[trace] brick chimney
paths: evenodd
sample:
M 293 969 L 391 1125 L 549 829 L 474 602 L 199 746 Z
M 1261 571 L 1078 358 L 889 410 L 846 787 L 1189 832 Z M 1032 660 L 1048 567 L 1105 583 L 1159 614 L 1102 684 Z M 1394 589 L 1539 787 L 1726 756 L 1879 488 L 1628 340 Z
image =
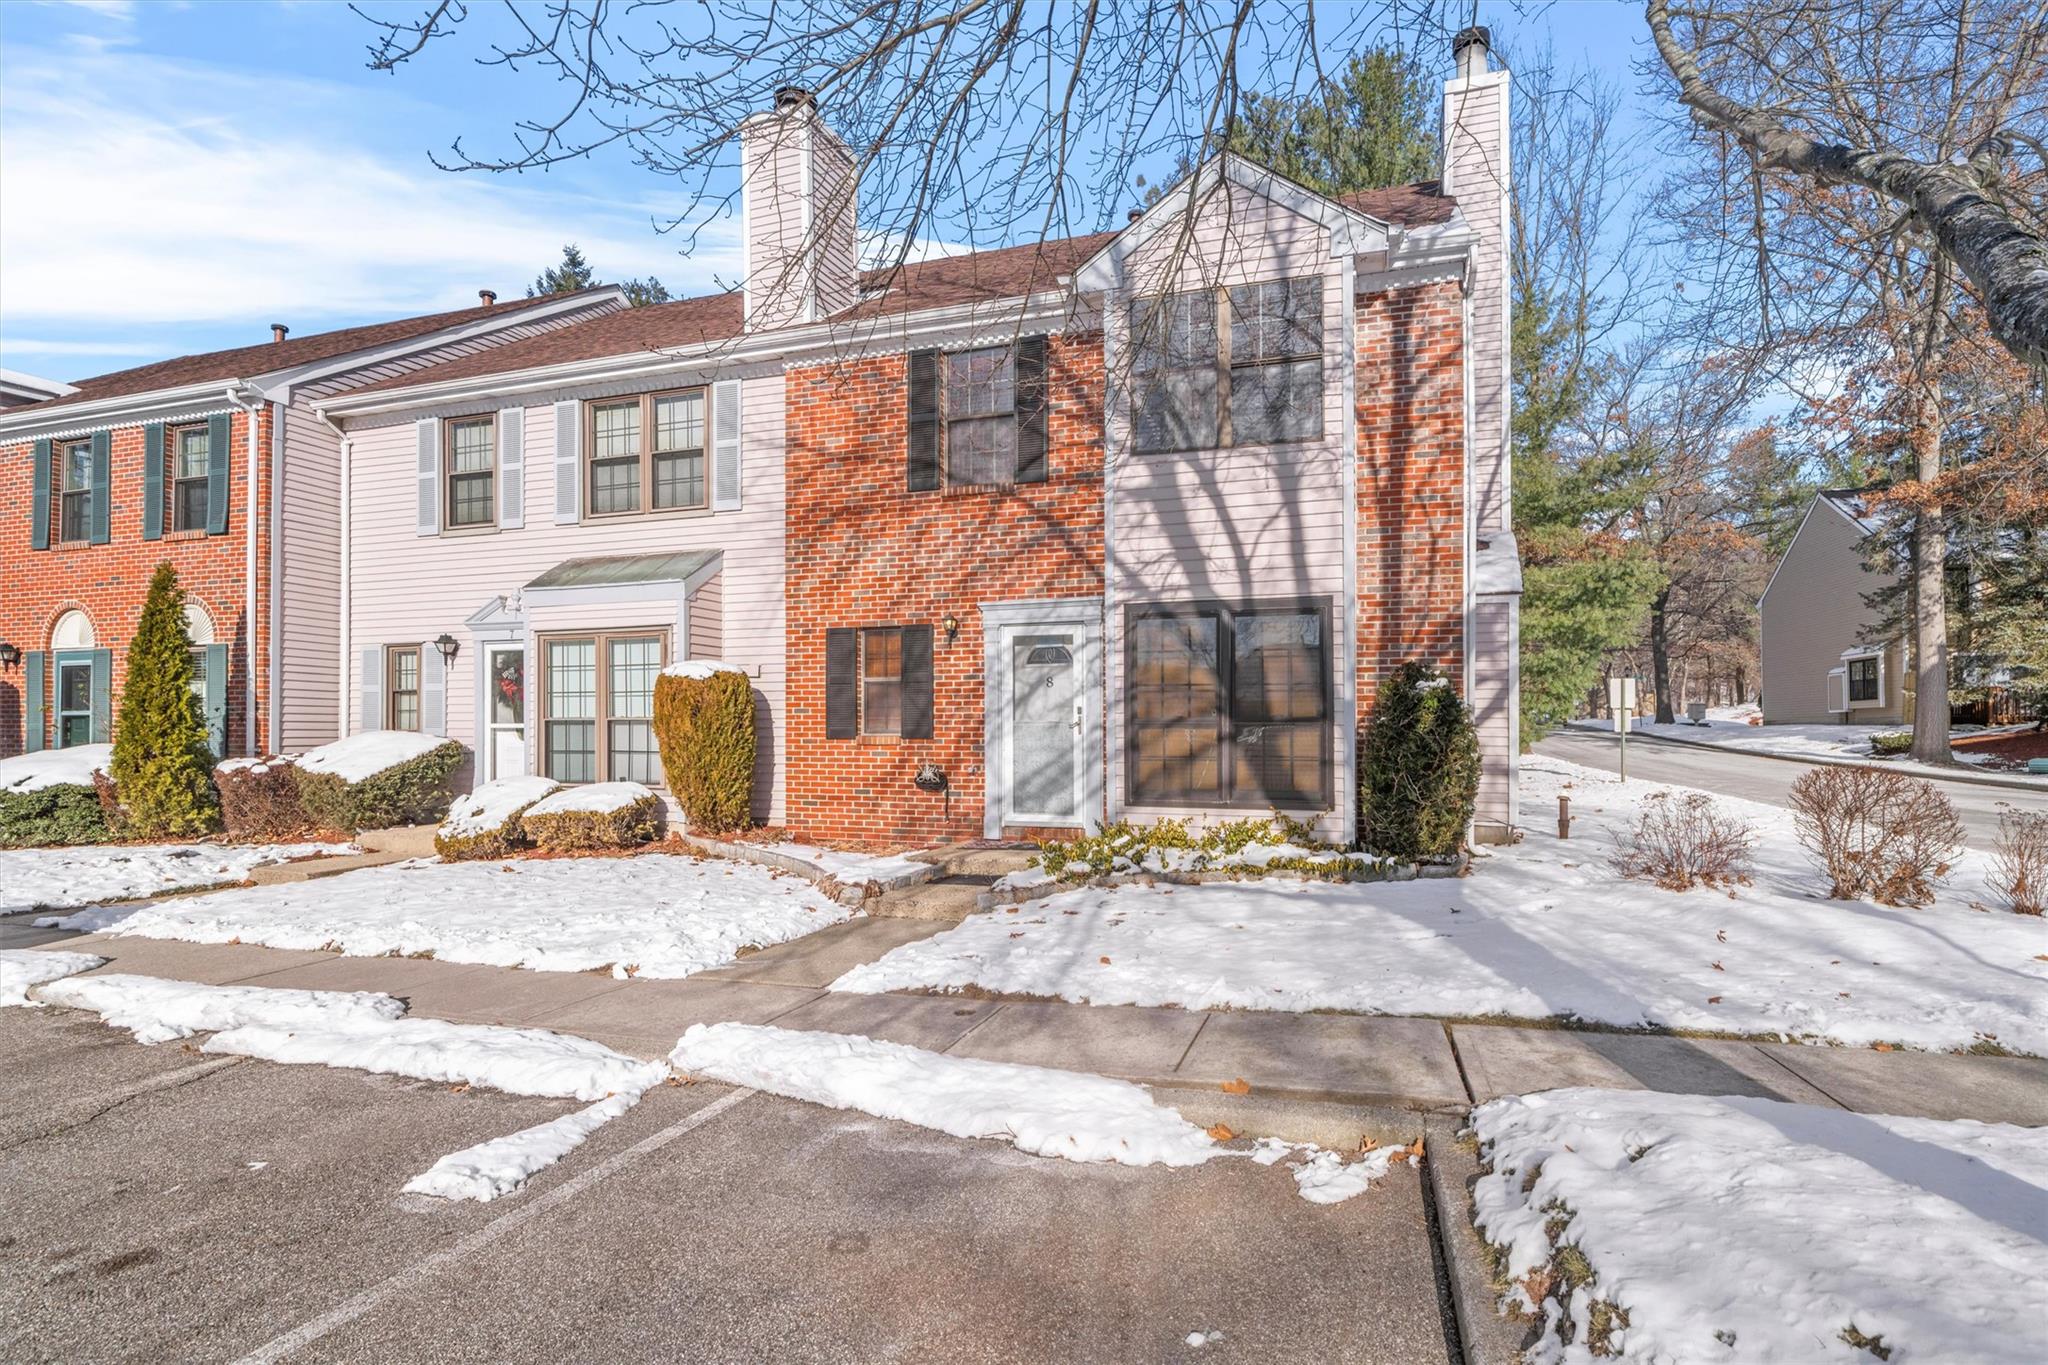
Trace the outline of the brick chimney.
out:
M 272 323 L 273 343 L 281 343 L 285 341 L 289 330 L 288 326 L 284 324 Z
M 1469 27 L 1456 34 L 1452 44 L 1457 73 L 1445 86 L 1443 116 L 1443 188 L 1456 198 L 1463 217 L 1479 239 L 1473 259 L 1469 351 L 1471 361 L 1473 422 L 1470 437 L 1474 517 L 1479 533 L 1509 526 L 1509 467 L 1508 298 L 1510 162 L 1509 72 L 1490 65 L 1490 32 L 1484 27 Z
M 814 95 L 798 86 L 778 89 L 772 111 L 752 115 L 741 125 L 745 327 L 754 330 L 820 320 L 853 305 L 858 295 L 858 265 L 855 232 L 857 191 L 852 154 L 820 117 Z
M 494 307 L 497 300 L 497 295 L 495 291 L 490 289 L 480 289 L 478 293 L 481 306 L 488 309 Z

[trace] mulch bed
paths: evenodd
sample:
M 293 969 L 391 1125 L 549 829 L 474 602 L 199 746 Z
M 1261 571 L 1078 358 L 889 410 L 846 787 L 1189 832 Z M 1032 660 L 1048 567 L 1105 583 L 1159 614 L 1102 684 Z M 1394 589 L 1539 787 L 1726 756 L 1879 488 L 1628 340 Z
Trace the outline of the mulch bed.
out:
M 2030 758 L 2048 758 L 2048 730 L 2033 729 L 1993 735 L 1956 737 L 1952 742 L 1952 750 L 1966 750 L 1973 755 L 1988 754 L 1999 760 L 1997 766 L 2017 770 L 2023 769 Z

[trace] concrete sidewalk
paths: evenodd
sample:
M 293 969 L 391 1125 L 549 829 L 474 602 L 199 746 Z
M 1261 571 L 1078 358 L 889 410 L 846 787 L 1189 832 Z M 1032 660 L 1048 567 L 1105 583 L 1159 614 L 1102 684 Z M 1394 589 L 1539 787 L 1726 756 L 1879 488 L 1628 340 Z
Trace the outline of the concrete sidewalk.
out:
M 847 994 L 825 989 L 847 969 L 947 927 L 935 922 L 863 916 L 683 980 L 620 980 L 603 973 L 555 973 L 410 959 L 93 935 L 47 945 L 106 956 L 105 970 L 222 984 L 384 992 L 406 1000 L 413 1014 L 465 1022 L 539 1027 L 584 1036 L 637 1056 L 663 1057 L 691 1024 L 730 1021 L 870 1036 L 955 1055 L 1098 1073 L 1165 1089 L 1184 1111 L 1224 1118 L 1264 1101 L 1328 1109 L 1347 1126 L 1364 1110 L 1390 1133 L 1413 1127 L 1415 1114 L 1454 1114 L 1499 1095 L 1575 1086 L 1754 1096 L 1869 1112 L 2048 1126 L 2048 1062 L 2006 1057 L 1894 1052 L 1357 1015 L 1116 1007 L 948 996 Z M 1243 1079 L 1251 1096 L 1225 1096 L 1221 1085 Z

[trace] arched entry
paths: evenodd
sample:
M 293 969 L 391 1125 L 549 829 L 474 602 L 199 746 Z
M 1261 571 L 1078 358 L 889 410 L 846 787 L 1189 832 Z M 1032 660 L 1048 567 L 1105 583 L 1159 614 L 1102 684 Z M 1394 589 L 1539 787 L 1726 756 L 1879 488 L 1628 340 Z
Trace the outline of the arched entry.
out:
M 184 609 L 188 637 L 190 641 L 193 672 L 192 690 L 199 704 L 207 732 L 209 748 L 217 760 L 226 756 L 228 644 L 216 642 L 216 633 L 211 617 L 202 603 L 189 596 Z

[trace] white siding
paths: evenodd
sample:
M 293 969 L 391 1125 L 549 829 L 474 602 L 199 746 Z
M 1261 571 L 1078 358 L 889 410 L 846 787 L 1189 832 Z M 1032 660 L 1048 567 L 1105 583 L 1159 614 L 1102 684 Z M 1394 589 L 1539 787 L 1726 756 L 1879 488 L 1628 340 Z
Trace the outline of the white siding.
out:
M 351 696 L 360 685 L 352 664 L 362 647 L 398 641 L 431 639 L 445 631 L 464 641 L 448 684 L 448 734 L 473 749 L 477 741 L 477 651 L 464 630 L 465 620 L 500 596 L 510 597 L 548 568 L 571 558 L 721 550 L 718 633 L 726 660 L 747 668 L 766 703 L 764 755 L 757 779 L 756 816 L 772 823 L 782 817 L 782 715 L 785 671 L 784 610 L 783 380 L 779 372 L 746 374 L 743 387 L 744 510 L 558 526 L 552 519 L 553 480 L 528 478 L 524 528 L 422 539 L 413 534 L 413 421 L 423 413 L 411 412 L 352 423 Z M 675 629 L 677 608 L 672 600 L 529 607 L 529 631 L 639 625 Z M 529 468 L 551 468 L 555 442 L 553 402 L 637 392 L 633 386 L 613 386 L 527 395 L 524 435 Z M 529 674 L 529 697 L 538 699 L 538 667 Z M 484 400 L 473 410 L 496 411 L 503 400 Z M 538 736 L 529 724 L 530 753 Z M 663 379 L 660 388 L 688 381 Z
M 1472 382 L 1472 501 L 1476 528 L 1482 531 L 1504 527 L 1508 520 L 1508 446 L 1507 263 L 1508 205 L 1511 189 L 1508 131 L 1509 73 L 1494 71 L 1448 83 L 1444 97 L 1445 191 L 1457 198 L 1460 211 L 1479 239 L 1472 256 L 1470 362 Z
M 722 571 L 701 587 L 690 601 L 688 656 L 693 659 L 723 660 L 723 575 Z

